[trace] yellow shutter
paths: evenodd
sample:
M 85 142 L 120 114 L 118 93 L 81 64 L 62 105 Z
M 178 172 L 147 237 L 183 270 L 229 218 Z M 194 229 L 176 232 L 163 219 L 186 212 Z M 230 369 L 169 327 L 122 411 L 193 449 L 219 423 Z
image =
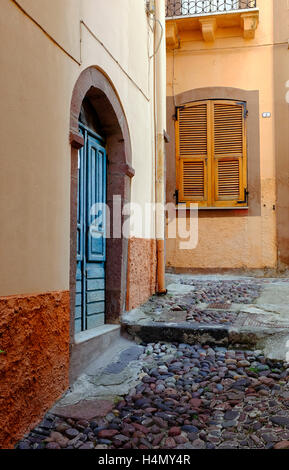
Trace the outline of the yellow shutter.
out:
M 217 159 L 217 175 L 218 189 L 217 193 L 220 198 L 233 199 L 239 199 L 240 193 L 240 167 L 239 160 L 228 160 L 230 159 L 223 160 Z
M 219 207 L 238 207 L 246 205 L 245 198 L 245 192 L 247 185 L 247 181 L 246 174 L 247 170 L 246 159 L 246 142 L 245 127 L 244 104 L 232 101 L 216 101 L 212 103 L 212 118 L 213 122 L 212 127 L 213 138 L 212 159 L 213 173 L 214 195 L 214 206 Z
M 181 158 L 180 161 L 180 193 L 179 198 L 180 202 L 183 201 L 202 201 L 206 200 L 207 196 L 207 178 L 206 163 L 203 159 Z
M 208 206 L 208 180 L 210 173 L 210 165 L 208 165 L 209 144 L 208 139 L 208 102 L 195 102 L 178 109 L 176 125 L 176 156 L 177 178 L 177 189 L 179 192 L 179 202 L 198 202 L 200 206 Z
M 198 203 L 200 207 L 240 207 L 247 206 L 245 194 L 247 187 L 247 159 L 245 118 L 244 114 L 245 108 L 244 103 L 226 100 L 210 100 L 191 103 L 177 109 L 176 132 L 176 179 L 179 203 Z

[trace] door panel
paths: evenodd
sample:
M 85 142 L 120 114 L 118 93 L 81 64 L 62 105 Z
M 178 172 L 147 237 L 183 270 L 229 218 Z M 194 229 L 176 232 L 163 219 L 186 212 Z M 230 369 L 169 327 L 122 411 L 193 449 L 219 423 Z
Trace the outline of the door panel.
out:
M 79 152 L 77 227 L 77 261 L 76 284 L 75 323 L 75 332 L 83 331 L 105 324 L 105 258 L 106 254 L 105 225 L 106 181 L 106 152 L 102 141 L 92 132 L 80 124 L 80 128 L 86 144 Z
M 86 303 L 87 315 L 90 326 L 89 328 L 93 328 L 100 325 L 100 315 L 105 313 L 105 263 L 100 263 L 88 262 L 86 266 Z M 94 281 L 94 287 L 92 290 L 91 287 L 93 286 L 92 281 Z M 99 264 L 100 270 L 94 269 L 98 267 Z M 103 319 L 101 324 L 105 324 Z M 101 280 L 101 283 L 96 282 Z
M 87 210 L 88 216 L 87 220 L 88 226 L 88 261 L 105 261 L 105 193 L 106 188 L 105 155 L 105 149 L 99 145 L 95 140 L 88 136 L 88 187 Z

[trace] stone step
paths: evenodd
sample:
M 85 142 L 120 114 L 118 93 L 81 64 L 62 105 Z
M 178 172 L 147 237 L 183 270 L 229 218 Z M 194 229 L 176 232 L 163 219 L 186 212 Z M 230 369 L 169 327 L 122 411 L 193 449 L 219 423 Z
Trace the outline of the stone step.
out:
M 258 348 L 262 343 L 264 348 L 267 343 L 275 343 L 288 337 L 288 328 L 277 328 L 273 329 L 264 327 L 236 327 L 220 325 L 204 325 L 184 323 L 170 323 L 152 322 L 145 324 L 140 324 L 122 319 L 122 328 L 132 339 L 139 342 L 150 343 L 162 341 L 165 342 L 195 344 L 206 344 L 212 346 L 219 346 L 250 349 L 251 348 Z M 282 351 L 282 358 L 279 353 L 278 358 L 285 360 L 286 350 Z
M 107 352 L 111 350 L 112 346 L 114 346 L 113 350 L 114 352 L 115 346 L 119 347 L 118 341 L 121 341 L 121 329 L 120 325 L 109 325 L 107 324 L 100 327 L 79 333 L 75 337 L 74 343 L 72 346 L 70 361 L 70 382 L 71 384 L 90 367 L 99 359 L 101 360 L 103 354 L 107 355 Z
M 91 419 L 97 416 L 102 416 L 103 410 L 106 410 L 113 405 L 115 397 L 127 394 L 132 387 L 138 382 L 138 378 L 142 365 L 139 359 L 145 348 L 125 338 L 120 336 L 116 340 L 111 346 L 101 354 L 95 356 L 90 364 L 70 386 L 66 393 L 61 397 L 50 411 L 57 416 L 69 417 L 73 418 L 80 417 L 85 415 L 85 419 Z

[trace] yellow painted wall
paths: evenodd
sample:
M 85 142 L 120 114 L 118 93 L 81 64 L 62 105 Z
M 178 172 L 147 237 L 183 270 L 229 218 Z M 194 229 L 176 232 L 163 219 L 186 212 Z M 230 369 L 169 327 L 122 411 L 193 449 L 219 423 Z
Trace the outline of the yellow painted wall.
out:
M 167 52 L 167 93 L 169 97 L 195 88 L 210 87 L 232 87 L 247 90 L 258 90 L 260 95 L 260 162 L 262 199 L 260 216 L 250 217 L 230 217 L 223 211 L 221 217 L 212 218 L 209 211 L 199 219 L 199 242 L 195 250 L 179 250 L 179 239 L 167 241 L 167 265 L 171 267 L 186 268 L 277 268 L 277 241 L 276 212 L 273 207 L 276 203 L 276 157 L 281 158 L 284 162 L 288 153 L 288 139 L 282 143 L 285 154 L 281 157 L 276 152 L 281 151 L 276 148 L 276 134 L 280 117 L 275 113 L 276 105 L 276 79 L 279 73 L 277 64 L 282 62 L 283 74 L 289 78 L 289 52 L 287 48 L 289 12 L 287 2 L 280 0 L 277 17 L 276 6 L 279 0 L 258 0 L 257 5 L 260 11 L 260 20 L 254 39 L 246 40 L 234 29 L 223 31 L 217 31 L 215 43 L 206 43 L 202 40 L 200 32 L 188 32 L 180 33 L 180 48 Z M 283 115 L 286 119 L 288 136 L 288 109 L 285 105 L 284 88 L 282 105 Z M 282 38 L 273 33 L 281 24 Z M 271 112 L 271 119 L 262 118 L 262 112 Z M 288 185 L 288 163 L 286 163 L 286 176 Z M 247 157 L 254 158 L 254 154 Z M 274 44 L 279 41 L 283 44 Z
M 136 171 L 132 184 L 132 201 L 144 204 L 153 200 L 154 190 L 153 60 L 148 58 L 153 49 L 153 35 L 148 25 L 143 1 L 127 0 L 110 0 L 106 2 L 91 0 L 18 0 L 19 8 L 13 0 L 1 0 L 0 29 L 0 73 L 1 105 L 0 128 L 1 137 L 0 206 L 1 225 L 0 236 L 1 265 L 0 276 L 0 295 L 43 292 L 69 289 L 70 211 L 70 160 L 69 129 L 70 107 L 73 88 L 81 72 L 88 67 L 97 66 L 107 75 L 117 91 L 128 121 L 132 147 L 132 164 Z M 154 238 L 153 218 L 151 214 L 148 224 L 148 237 Z

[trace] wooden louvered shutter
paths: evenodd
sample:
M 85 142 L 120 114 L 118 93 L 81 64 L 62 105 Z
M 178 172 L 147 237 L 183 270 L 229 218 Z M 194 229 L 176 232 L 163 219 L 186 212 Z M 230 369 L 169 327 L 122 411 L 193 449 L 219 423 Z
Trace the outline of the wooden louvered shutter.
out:
M 246 197 L 245 193 L 247 188 L 247 164 L 245 120 L 245 103 L 230 101 L 216 101 L 212 103 L 212 128 L 213 140 L 212 153 L 214 196 L 214 200 L 213 205 L 217 207 L 232 207 L 236 206 L 240 207 L 248 205 L 245 201 Z
M 176 125 L 176 153 L 177 187 L 179 198 L 179 202 L 198 202 L 200 206 L 208 206 L 209 185 L 208 180 L 210 177 L 210 165 L 208 161 L 209 152 L 208 131 L 208 102 L 197 102 L 191 103 L 183 107 L 178 109 Z

